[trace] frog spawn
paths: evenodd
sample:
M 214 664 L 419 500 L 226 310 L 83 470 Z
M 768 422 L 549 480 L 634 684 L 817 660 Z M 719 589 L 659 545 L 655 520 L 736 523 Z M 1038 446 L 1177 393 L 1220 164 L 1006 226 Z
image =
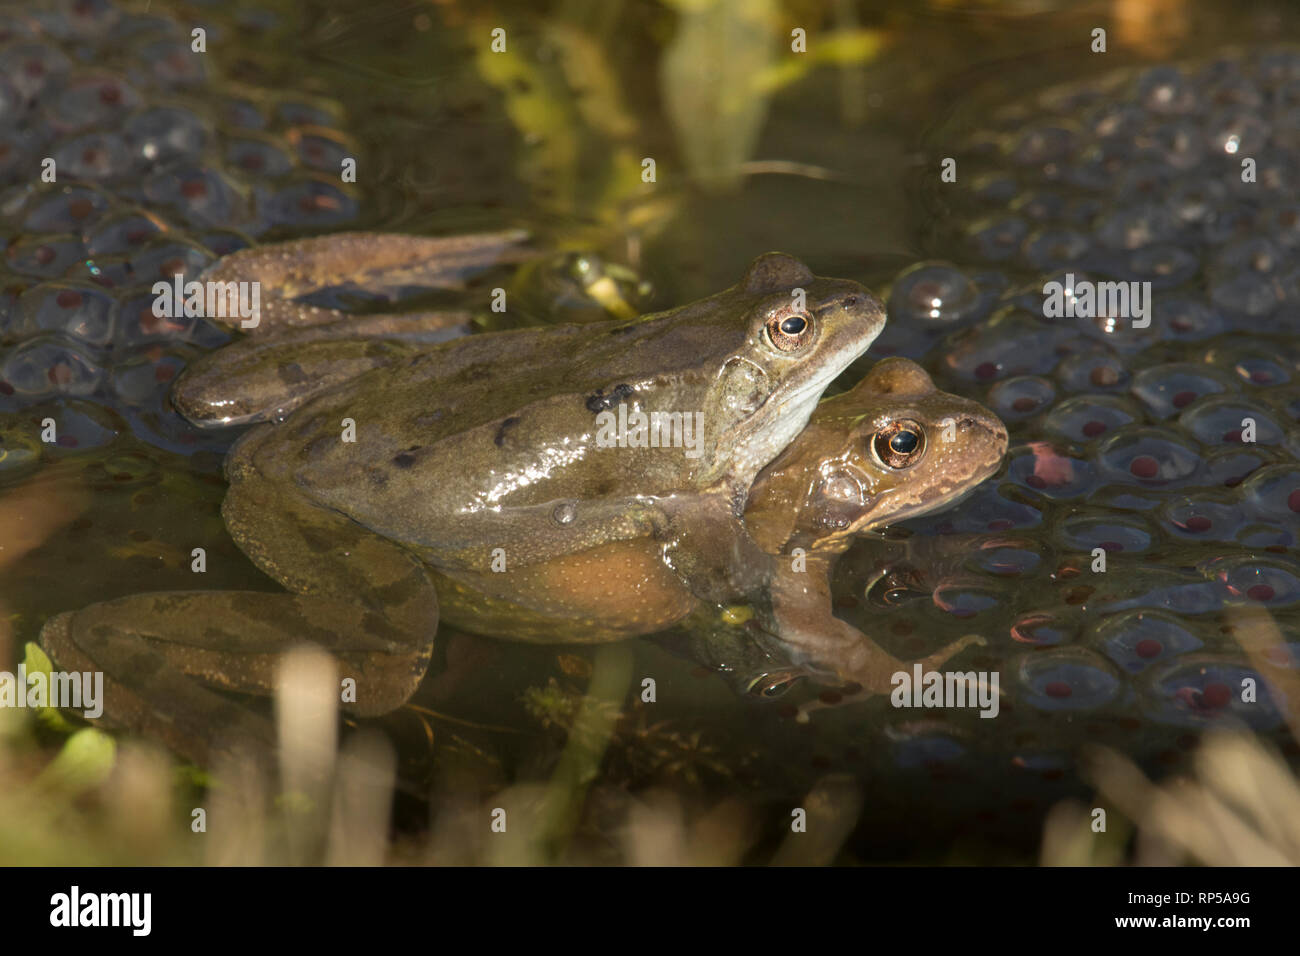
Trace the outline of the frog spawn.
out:
M 311 228 L 342 225 L 356 217 L 359 203 L 338 181 L 339 160 L 356 152 L 338 128 L 341 113 L 334 104 L 231 84 L 214 74 L 211 58 L 190 53 L 190 24 L 119 9 L 115 4 L 60 0 L 35 13 L 0 12 L 0 219 L 5 223 L 0 270 L 0 416 L 26 410 L 38 422 L 71 399 L 100 402 L 144 442 L 182 453 L 222 447 L 224 440 L 195 435 L 165 402 L 170 381 L 189 358 L 228 340 L 224 332 L 204 319 L 155 317 L 152 284 L 179 274 L 188 282 L 219 257 L 241 248 L 274 227 Z M 41 161 L 48 156 L 56 161 L 57 183 L 40 183 Z M 6 434 L 23 428 L 26 417 L 6 419 Z M 84 435 L 71 435 L 79 448 L 97 447 Z
M 1004 386 L 1024 425 L 1019 434 L 1038 441 L 1044 433 L 1042 415 L 1058 413 L 1066 400 L 1081 399 L 1085 402 L 1060 415 L 1059 429 L 1046 429 L 1052 442 L 1029 447 L 1019 481 L 1003 480 L 991 494 L 979 497 L 931 526 L 931 534 L 943 535 L 947 529 L 1004 534 L 1009 528 L 1024 536 L 1020 545 L 981 549 L 984 562 L 964 570 L 976 574 L 1029 579 L 1052 572 L 1058 556 L 1096 541 L 1109 553 L 1145 554 L 1151 549 L 1133 544 L 1135 528 L 1147 537 L 1203 533 L 1206 520 L 1217 535 L 1225 526 L 1207 502 L 1203 509 L 1165 509 L 1170 490 L 1200 490 L 1202 481 L 1217 492 L 1220 475 L 1223 487 L 1241 489 L 1229 502 L 1248 501 L 1258 505 L 1257 522 L 1241 526 L 1239 544 L 1256 549 L 1263 508 L 1276 508 L 1279 493 L 1288 501 L 1296 486 L 1247 490 L 1250 479 L 1273 463 L 1291 460 L 1268 456 L 1291 450 L 1288 444 L 1263 450 L 1266 456 L 1243 462 L 1231 447 L 1237 463 L 1216 472 L 1215 465 L 1227 459 L 1190 441 L 1189 424 L 1177 416 L 1194 411 L 1199 392 L 1180 404 L 1174 401 L 1189 389 L 1172 392 L 1171 401 L 1178 411 L 1153 418 L 1136 386 L 1137 368 L 1149 371 L 1158 368 L 1144 364 L 1144 352 L 1156 343 L 1212 342 L 1228 328 L 1251 329 L 1244 321 L 1277 317 L 1278 304 L 1287 302 L 1285 284 L 1280 294 L 1274 286 L 1277 269 L 1242 262 L 1267 263 L 1269 254 L 1287 257 L 1296 244 L 1285 240 L 1295 223 L 1264 212 L 1268 230 L 1276 229 L 1278 250 L 1254 250 L 1253 256 L 1228 256 L 1223 259 L 1224 274 L 1216 279 L 1217 296 L 1199 298 L 1189 291 L 1181 304 L 1170 307 L 1171 299 L 1157 299 L 1155 330 L 1148 334 L 1127 336 L 1124 328 L 1047 329 L 1031 350 L 1009 330 L 985 322 L 996 306 L 1012 307 L 1012 297 L 1002 295 L 1008 280 L 995 272 L 966 274 L 947 266 L 938 266 L 939 294 L 930 296 L 930 311 L 942 325 L 905 344 L 902 354 L 932 357 L 950 352 L 959 340 L 947 338 L 953 328 L 991 329 L 986 339 L 995 347 L 974 364 L 961 358 L 953 367 L 971 387 L 962 389 L 971 395 L 988 386 Z M 1086 138 L 1060 134 L 1051 127 L 1019 137 L 1013 145 L 1015 171 L 1001 177 L 1000 204 L 1013 200 L 1013 211 L 1026 225 L 1003 230 L 1005 235 L 1022 237 L 1018 247 L 999 240 L 989 261 L 1028 270 L 1095 269 L 1098 275 L 1140 276 L 1169 285 L 1175 295 L 1192 277 L 1198 259 L 1178 246 L 1182 225 L 1196 223 L 1218 242 L 1242 241 L 1249 213 L 1231 205 L 1226 192 L 1221 198 L 1208 189 L 1203 197 L 1182 194 L 1174 221 L 1146 208 L 1131 215 L 1104 215 L 1102 201 L 1086 195 L 1072 195 L 1080 189 L 1110 185 L 1106 177 L 1097 174 L 1107 157 L 1087 153 Z M 13 280 L 0 303 L 17 303 L 29 289 L 68 278 L 68 269 L 88 254 L 97 259 L 95 278 L 108 280 L 112 288 L 123 288 L 130 276 L 155 270 L 161 275 L 173 259 L 179 259 L 186 271 L 203 268 L 205 249 L 213 255 L 238 248 L 241 217 L 251 214 L 235 190 L 227 189 L 237 175 L 279 175 L 286 161 L 311 166 L 310 156 L 329 156 L 329 142 L 310 135 L 288 145 L 251 135 L 286 117 L 255 115 L 258 107 L 245 102 L 229 106 L 238 130 L 249 132 L 227 142 L 224 162 L 237 169 L 231 175 L 210 177 L 188 166 L 157 177 L 140 194 L 149 210 L 161 209 L 159 216 L 179 217 L 195 231 L 192 243 L 149 245 L 152 239 L 176 235 L 171 224 L 151 229 L 152 220 L 131 206 L 118 208 L 119 195 L 103 211 L 98 207 L 105 192 L 86 185 L 60 214 L 55 202 L 50 221 L 51 236 L 38 244 L 22 238 L 14 243 Z M 95 385 L 85 394 L 94 395 L 105 380 L 133 396 L 147 392 L 147 378 L 154 360 L 146 358 L 139 364 L 123 363 L 124 375 L 99 352 L 105 347 L 91 341 L 130 327 L 129 336 L 165 341 L 194 332 L 166 327 L 148 328 L 146 322 L 113 321 L 92 308 L 96 301 L 91 296 L 85 317 L 75 314 L 62 319 L 55 308 L 38 307 L 22 312 L 22 322 L 42 331 L 22 332 L 22 336 L 87 339 L 82 350 L 87 368 L 99 362 L 115 374 L 91 376 Z M 1122 664 L 1099 650 L 1094 654 L 1042 658 L 1053 666 L 1026 670 L 1024 692 L 1027 700 L 1071 701 L 1062 711 L 1111 706 L 1125 698 Z M 1065 498 L 1086 502 L 1122 502 L 1136 513 L 1133 522 L 1115 521 L 1116 527 L 1063 529 L 1065 523 L 1056 521 Z M 1006 592 L 998 584 L 985 589 L 937 589 L 934 593 L 945 595 L 941 610 L 979 622 L 1005 610 Z M 1112 436 L 1135 423 L 1160 424 L 1168 417 L 1167 432 L 1175 438 L 1159 445 L 1162 434 L 1144 435 L 1133 455 L 1120 454 L 1106 467 L 1099 459 L 1102 436 Z M 1194 169 L 1192 143 L 1196 138 L 1177 126 L 1141 143 L 1143 149 L 1171 151 L 1170 168 Z M 8 396 L 16 404 L 27 404 L 33 396 L 63 393 L 42 391 L 50 386 L 40 380 L 41 360 L 27 356 L 25 387 L 19 390 L 10 382 Z M 113 169 L 115 140 L 84 140 L 82 153 L 70 155 L 93 169 Z M 1286 583 L 1279 578 L 1250 585 L 1239 569 L 1224 570 L 1220 580 L 1224 593 L 1250 595 L 1251 588 L 1275 588 Z M 1204 682 L 1183 694 L 1212 716 L 1222 695 L 1214 681 Z M 1081 149 L 1075 174 L 1062 180 L 1044 173 L 1045 185 L 1032 182 L 1037 164 L 1066 162 Z M 1010 378 L 1002 366 L 1021 352 L 1045 353 L 1042 366 Z M 1296 419 L 1294 395 L 1284 394 L 1280 403 L 1268 403 L 1265 410 L 1280 415 L 1278 425 L 1287 430 Z M 1159 190 L 1161 180 L 1145 171 L 1143 178 L 1126 177 L 1124 188 L 1148 195 Z M 184 86 L 198 81 L 165 55 L 160 58 L 169 81 Z M 1058 773 L 1060 764 L 1047 757 L 1028 755 L 1020 762 L 1033 772 Z M 1205 470 L 1179 474 L 1183 462 L 1175 451 L 1184 443 L 1194 457 L 1205 458 Z M 284 201 L 303 200 L 307 208 L 317 208 L 316 181 L 307 181 Z M 1224 389 L 1256 401 L 1264 382 L 1250 380 Z M 172 145 L 155 136 L 152 148 L 162 151 L 174 148 L 180 161 L 192 152 L 184 138 Z M 82 218 L 101 215 L 100 230 L 92 235 L 75 229 L 74 212 Z M 35 304 L 55 300 L 69 290 L 55 285 L 30 301 Z M 1078 634 L 1049 642 L 1050 627 L 1042 625 L 1032 631 L 1052 646 L 1078 640 Z M 1070 606 L 1079 607 L 1088 598 L 1073 583 L 1065 595 Z M 1149 119 L 1143 107 L 1132 107 L 1137 119 L 1127 127 L 1131 132 L 1142 129 Z M 75 362 L 52 376 L 54 381 L 77 381 Z M 81 125 L 75 102 L 68 105 L 71 126 L 80 131 L 90 128 Z M 1214 203 L 1226 204 L 1222 215 L 1212 219 L 1206 209 Z M 117 100 L 133 102 L 134 89 L 118 91 Z M 138 258 L 127 256 L 126 247 L 148 246 Z M 1057 348 L 1071 357 L 1068 366 L 1053 359 Z M 1038 546 L 1045 560 L 1031 561 L 1026 556 L 1035 553 L 1029 545 Z M 1189 365 L 1204 360 L 1191 353 L 1179 354 Z M 1112 692 L 1115 675 L 1112 666 L 1119 669 L 1120 692 Z M 1176 658 L 1187 650 L 1171 644 L 1169 651 Z M 294 118 L 318 123 L 320 115 L 303 115 Z M 1232 136 L 1215 134 L 1219 149 Z M 1289 365 L 1274 363 L 1287 381 Z M 1178 102 L 1185 94 L 1179 93 L 1157 103 Z M 942 760 L 955 749 L 936 747 Z M 0 116 L 5 107 L 4 87 L 0 87 Z M 160 382 L 169 377 L 168 366 L 161 365 Z M 18 314 L 13 304 L 4 304 L 5 314 Z M 996 405 L 991 388 L 984 399 Z M 1153 376 L 1158 386 L 1164 380 L 1158 371 Z M 1133 443 L 1118 443 L 1122 453 Z M 923 285 L 917 299 L 925 305 Z M 934 282 L 937 274 L 928 274 L 924 280 Z M 0 403 L 5 392 L 0 382 Z M 1168 482 L 1184 482 L 1176 488 Z
M 901 342 L 934 373 L 938 385 L 987 403 L 1008 425 L 1013 446 L 1002 474 L 953 510 L 903 523 L 915 550 L 929 548 L 928 558 L 911 561 L 912 598 L 886 610 L 914 630 L 945 637 L 976 629 L 992 642 L 960 669 L 1001 669 L 1006 710 L 1095 716 L 1099 736 L 1124 738 L 1153 725 L 1197 729 L 1236 719 L 1261 732 L 1281 727 L 1281 707 L 1222 622 L 1235 607 L 1263 604 L 1287 630 L 1295 626 L 1300 570 L 1293 553 L 1300 528 L 1300 394 L 1293 383 L 1300 360 L 1292 332 L 1300 315 L 1300 260 L 1294 192 L 1294 97 L 1300 54 L 1288 52 L 1185 68 L 1164 68 L 1046 93 L 1004 112 L 1002 124 L 971 137 L 958 161 L 972 188 L 944 192 L 959 208 L 947 212 L 967 270 L 938 262 L 910 268 L 895 279 L 887 342 Z M 1150 328 L 1137 329 L 1124 317 L 1046 318 L 1042 286 L 1068 273 L 1078 280 L 1147 280 L 1153 288 Z M 926 329 L 926 316 L 904 309 L 920 276 L 935 290 L 1001 289 L 970 321 L 958 316 L 941 337 L 899 331 L 900 315 Z M 868 597 L 844 615 L 861 627 L 882 626 L 869 589 L 881 572 L 866 546 L 846 555 L 841 587 Z M 914 763 L 920 740 L 952 742 L 952 730 L 901 734 L 896 759 Z M 1058 776 L 1064 760 L 1028 747 L 1024 764 Z M 1239 160 L 1249 154 L 1260 161 L 1259 182 L 1242 184 Z M 1297 644 L 1275 648 L 1278 666 L 1294 667 Z M 1255 704 L 1240 700 L 1248 677 L 1258 688 Z M 1097 551 L 1106 555 L 1105 574 L 1091 571 Z M 1224 95 L 1235 105 L 1214 108 Z

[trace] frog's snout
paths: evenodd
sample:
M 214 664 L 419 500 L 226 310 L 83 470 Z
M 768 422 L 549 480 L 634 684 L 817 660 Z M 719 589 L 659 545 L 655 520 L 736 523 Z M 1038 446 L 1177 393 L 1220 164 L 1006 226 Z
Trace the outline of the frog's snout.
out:
M 956 429 L 962 436 L 963 444 L 980 458 L 986 461 L 988 469 L 996 469 L 1000 464 L 1008 448 L 1009 440 L 1007 429 L 1000 419 L 992 415 L 976 415 L 968 414 L 957 417 Z
M 837 341 L 843 343 L 855 356 L 863 353 L 884 329 L 886 322 L 886 310 L 883 302 L 865 287 L 855 282 L 845 281 L 846 287 L 831 299 L 834 304 L 828 316 L 833 335 Z
M 871 328 L 883 328 L 887 318 L 886 308 L 883 302 L 865 287 L 855 283 L 855 288 L 851 289 L 841 298 L 840 303 L 844 309 L 856 315 Z

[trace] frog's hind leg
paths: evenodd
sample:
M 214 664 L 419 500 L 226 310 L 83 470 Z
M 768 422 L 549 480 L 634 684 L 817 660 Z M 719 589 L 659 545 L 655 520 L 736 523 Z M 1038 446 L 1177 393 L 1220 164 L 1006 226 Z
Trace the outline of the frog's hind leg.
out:
M 375 369 L 389 367 L 413 358 L 422 344 L 469 333 L 469 313 L 446 312 L 365 316 L 345 329 L 337 326 L 286 331 L 273 336 L 245 338 L 204 356 L 186 367 L 173 385 L 170 402 L 190 422 L 201 427 L 223 427 L 282 419 L 306 401 Z
M 460 288 L 469 277 L 498 265 L 520 261 L 529 255 L 521 246 L 529 236 L 520 229 L 500 232 L 441 237 L 428 237 L 397 234 L 349 232 L 244 249 L 222 258 L 202 274 L 200 282 L 217 283 L 258 283 L 259 307 L 255 323 L 241 326 L 250 334 L 261 335 L 292 327 L 313 327 L 351 320 L 348 313 L 294 301 L 298 297 L 327 288 L 349 286 L 375 292 L 388 292 L 408 285 L 444 290 Z
M 454 287 L 475 271 L 521 258 L 522 231 L 440 238 L 379 234 L 348 233 L 244 250 L 226 257 L 204 273 L 202 279 L 234 291 L 238 282 L 255 282 L 276 291 L 257 297 L 256 316 L 248 336 L 197 360 L 186 368 L 172 389 L 172 403 L 185 418 L 202 427 L 223 427 L 283 418 L 299 405 L 366 372 L 408 359 L 420 348 L 469 334 L 473 316 L 461 309 L 357 315 L 295 301 L 291 296 L 332 285 L 352 284 L 374 289 L 413 283 L 436 287 Z
M 415 690 L 429 665 L 437 619 L 437 595 L 423 565 L 406 551 L 337 514 L 279 493 L 277 487 L 256 474 L 243 477 L 233 486 L 222 511 L 237 540 L 262 542 L 245 548 L 252 560 L 294 592 L 226 591 L 161 592 L 129 596 L 54 617 L 46 623 L 39 640 L 58 670 L 101 671 L 105 676 L 104 718 L 107 725 L 130 729 L 158 739 L 200 764 L 210 763 L 214 750 L 246 745 L 265 751 L 275 739 L 269 722 L 213 690 L 269 695 L 275 690 L 283 652 L 301 644 L 317 644 L 336 659 L 340 678 L 355 680 L 355 697 L 341 695 L 344 707 L 361 716 L 381 714 L 401 706 Z

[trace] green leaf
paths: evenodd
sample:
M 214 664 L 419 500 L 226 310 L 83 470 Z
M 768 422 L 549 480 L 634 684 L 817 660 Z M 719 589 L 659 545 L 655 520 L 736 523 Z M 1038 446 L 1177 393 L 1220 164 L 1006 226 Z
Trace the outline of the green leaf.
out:
M 67 793 L 78 794 L 100 785 L 112 771 L 116 757 L 116 743 L 112 737 L 94 728 L 84 728 L 76 732 L 67 740 L 57 756 L 44 768 L 35 780 L 35 786 Z
M 27 642 L 25 646 L 24 668 L 27 674 L 44 673 L 48 679 L 53 669 L 53 662 L 35 642 Z M 65 734 L 73 733 L 77 728 L 60 714 L 57 708 L 47 706 L 36 709 L 36 716 L 44 725 L 57 732 Z

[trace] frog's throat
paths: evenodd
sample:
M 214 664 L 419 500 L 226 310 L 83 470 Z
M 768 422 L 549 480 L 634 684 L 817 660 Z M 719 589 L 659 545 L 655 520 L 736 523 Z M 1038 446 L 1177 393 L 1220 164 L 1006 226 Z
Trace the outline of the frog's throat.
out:
M 835 376 L 829 375 L 823 380 L 812 382 L 785 397 L 770 397 L 735 428 L 731 456 L 715 456 L 709 478 L 716 479 L 726 475 L 733 486 L 747 490 L 759 472 L 794 440 L 808 422 L 824 387 Z
M 758 472 L 786 448 L 807 424 L 825 388 L 870 346 L 869 340 L 846 346 L 816 374 L 803 383 L 788 390 L 779 387 L 756 404 L 751 412 L 722 434 L 714 434 L 709 444 L 713 454 L 706 480 L 711 482 L 725 478 L 733 488 L 748 490 Z M 725 442 L 731 446 L 731 455 L 717 455 L 716 451 Z M 763 377 L 767 371 L 755 366 Z M 746 366 L 755 364 L 744 359 Z

